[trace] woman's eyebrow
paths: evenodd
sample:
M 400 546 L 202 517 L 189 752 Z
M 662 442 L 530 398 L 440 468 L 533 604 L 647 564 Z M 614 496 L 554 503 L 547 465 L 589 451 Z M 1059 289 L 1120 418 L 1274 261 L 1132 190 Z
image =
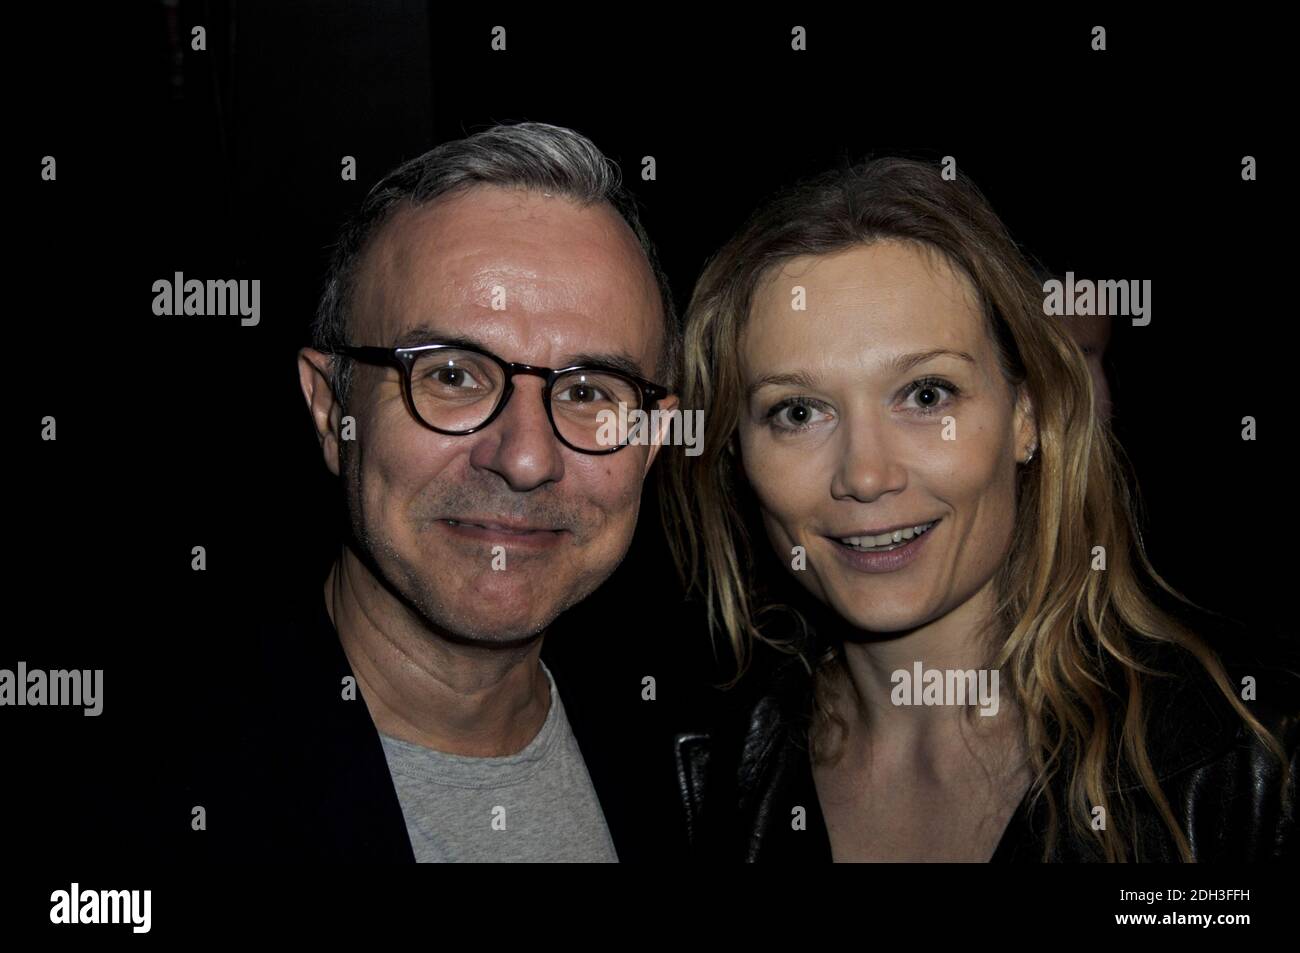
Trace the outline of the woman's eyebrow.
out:
M 791 372 L 765 375 L 750 384 L 746 391 L 746 397 L 752 397 L 754 393 L 766 386 L 784 385 L 807 389 L 815 389 L 818 385 L 818 378 L 805 372 Z
M 905 373 L 921 363 L 939 356 L 951 356 L 976 365 L 977 361 L 966 352 L 940 348 L 897 355 L 887 359 L 881 363 L 881 368 L 891 373 Z M 759 390 L 766 386 L 791 386 L 804 389 L 816 389 L 819 385 L 819 378 L 806 372 L 799 371 L 764 375 L 752 383 L 746 390 L 746 398 L 751 397 Z
M 884 362 L 882 366 L 891 371 L 898 373 L 905 373 L 919 364 L 938 356 L 952 356 L 968 362 L 973 365 L 977 365 L 977 361 L 966 352 L 940 348 L 898 355 Z

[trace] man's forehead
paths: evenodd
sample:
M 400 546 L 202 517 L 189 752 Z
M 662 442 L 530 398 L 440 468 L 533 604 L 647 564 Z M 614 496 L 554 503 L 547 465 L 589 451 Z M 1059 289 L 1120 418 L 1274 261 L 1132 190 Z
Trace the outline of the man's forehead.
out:
M 657 286 L 634 235 L 608 204 L 582 207 L 569 200 L 492 187 L 477 187 L 420 207 L 403 207 L 384 227 L 369 250 L 358 286 L 357 327 L 390 343 L 431 322 L 442 328 L 452 324 L 482 335 L 508 337 L 529 332 L 583 338 L 636 351 L 652 347 L 660 329 L 660 304 Z

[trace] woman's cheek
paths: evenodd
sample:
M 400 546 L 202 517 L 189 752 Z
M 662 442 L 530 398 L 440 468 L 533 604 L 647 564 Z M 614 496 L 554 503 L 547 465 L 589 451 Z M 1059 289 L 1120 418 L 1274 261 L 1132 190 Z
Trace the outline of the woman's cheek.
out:
M 765 448 L 755 453 L 751 443 L 750 452 L 745 458 L 746 477 L 764 510 L 783 521 L 799 512 L 801 506 L 800 495 L 806 492 L 810 478 L 803 465 L 801 458 L 784 452 L 779 448 Z

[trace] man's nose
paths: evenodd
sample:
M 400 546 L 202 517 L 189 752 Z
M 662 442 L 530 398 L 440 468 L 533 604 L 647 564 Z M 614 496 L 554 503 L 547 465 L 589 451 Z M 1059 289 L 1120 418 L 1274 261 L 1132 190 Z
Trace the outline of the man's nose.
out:
M 521 375 L 515 379 L 513 392 L 499 414 L 481 433 L 471 455 L 471 462 L 475 467 L 499 474 L 514 491 L 525 492 L 546 483 L 560 480 L 564 473 L 564 447 L 557 438 L 542 400 L 545 382 L 538 378 Z

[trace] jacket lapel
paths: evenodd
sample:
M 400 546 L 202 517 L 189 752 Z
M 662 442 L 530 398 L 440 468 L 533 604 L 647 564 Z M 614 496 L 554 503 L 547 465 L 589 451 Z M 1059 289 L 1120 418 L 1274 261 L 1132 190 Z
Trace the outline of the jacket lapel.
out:
M 784 662 L 774 674 L 769 692 L 752 708 L 744 739 L 737 795 L 742 829 L 752 832 L 745 855 L 751 860 L 831 860 L 829 838 L 817 796 L 806 744 L 807 716 L 812 704 L 812 682 L 797 659 Z M 1237 737 L 1236 717 L 1200 665 L 1180 651 L 1164 650 L 1152 667 L 1173 674 L 1151 681 L 1146 701 L 1152 768 L 1162 782 L 1225 752 Z M 1045 798 L 1032 805 L 1027 791 L 1009 821 L 990 862 L 1041 862 L 1048 817 Z M 1060 849 L 1075 859 L 1100 859 L 1087 845 L 1075 844 L 1062 824 Z M 1111 789 L 1112 793 L 1136 791 L 1142 783 L 1130 770 Z M 800 832 L 791 827 L 792 813 L 798 806 L 806 809 L 807 830 Z M 1056 791 L 1058 815 L 1066 800 L 1058 779 Z M 1119 745 L 1121 725 L 1113 725 L 1113 745 Z
M 260 731 L 272 734 L 267 769 L 275 779 L 272 794 L 282 792 L 276 802 L 275 842 L 294 841 L 297 855 L 349 862 L 414 862 L 414 855 L 380 738 L 359 689 L 345 697 L 344 680 L 354 675 L 326 609 L 319 586 L 308 591 L 316 610 L 307 618 L 268 633 L 270 683 L 265 696 L 272 701 L 275 717 L 264 720 Z

